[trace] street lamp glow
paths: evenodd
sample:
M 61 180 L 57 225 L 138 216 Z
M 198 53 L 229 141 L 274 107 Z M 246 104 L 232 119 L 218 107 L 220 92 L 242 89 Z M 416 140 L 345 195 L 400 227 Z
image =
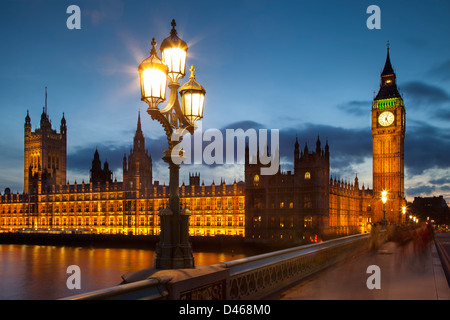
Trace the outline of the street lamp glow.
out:
M 172 29 L 169 37 L 168 37 L 162 41 L 160 48 L 163 62 L 168 66 L 168 77 L 172 82 L 176 82 L 180 79 L 184 77 L 185 73 L 186 62 L 188 46 L 183 40 L 178 37 L 177 32 L 175 28 L 176 25 L 175 20 L 172 20 Z
M 180 48 L 167 48 L 162 51 L 162 59 L 169 69 L 168 75 L 171 81 L 176 81 L 181 78 L 183 78 L 185 74 L 185 70 L 187 53 L 186 51 Z
M 387 201 L 387 192 L 388 191 L 384 190 L 382 192 L 382 198 L 381 198 L 384 205 Z
M 152 44 L 152 48 L 150 56 L 147 58 L 140 64 L 138 69 L 140 77 L 141 95 L 141 100 L 146 102 L 150 107 L 148 108 L 157 109 L 158 104 L 165 100 L 167 79 L 168 67 L 158 58 L 156 48 L 156 42 L 153 37 Z
M 383 207 L 383 222 L 386 227 L 386 209 L 387 195 L 387 191 L 385 190 L 383 190 L 381 194 L 382 194 L 381 201 L 382 199 Z
M 191 70 L 190 80 L 184 85 L 180 89 L 181 103 L 181 107 L 183 114 L 187 117 L 190 124 L 195 124 L 195 122 L 203 117 L 203 110 L 206 90 L 195 80 L 194 70 L 195 72 L 194 66 L 191 66 L 190 72 Z

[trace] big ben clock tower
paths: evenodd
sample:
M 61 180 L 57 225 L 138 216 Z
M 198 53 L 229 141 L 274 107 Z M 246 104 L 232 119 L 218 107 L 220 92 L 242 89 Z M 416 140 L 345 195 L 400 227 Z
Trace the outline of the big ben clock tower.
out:
M 372 126 L 373 148 L 373 203 L 372 207 L 374 215 L 374 222 L 382 222 L 385 216 L 388 223 L 397 223 L 402 221 L 402 207 L 406 204 L 404 194 L 404 149 L 405 127 L 405 109 L 402 97 L 399 93 L 396 84 L 396 76 L 391 65 L 388 44 L 387 51 L 387 56 L 384 68 L 381 74 L 381 82 L 379 91 L 374 100 L 372 106 Z M 383 191 L 387 191 L 387 202 L 383 204 L 381 197 Z

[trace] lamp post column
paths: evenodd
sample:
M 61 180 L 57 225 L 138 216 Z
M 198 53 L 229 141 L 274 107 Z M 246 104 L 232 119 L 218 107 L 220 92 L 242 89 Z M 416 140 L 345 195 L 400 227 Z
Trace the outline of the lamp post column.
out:
M 160 242 L 156 245 L 155 268 L 160 269 L 171 269 L 194 268 L 194 260 L 191 245 L 189 241 L 189 212 L 187 209 L 181 210 L 180 206 L 179 189 L 179 165 L 173 162 L 170 150 L 165 150 L 163 159 L 169 166 L 170 176 L 169 185 L 170 195 L 168 207 L 160 210 L 159 214 L 161 227 Z
M 183 157 L 183 153 L 173 154 L 173 151 L 183 135 L 188 132 L 193 134 L 196 127 L 195 122 L 203 117 L 205 90 L 195 79 L 193 66 L 192 65 L 190 80 L 180 88 L 178 80 L 184 77 L 185 73 L 186 56 L 188 48 L 187 44 L 177 36 L 175 28 L 176 24 L 173 19 L 170 36 L 162 41 L 160 48 L 164 62 L 157 56 L 156 43 L 155 39 L 152 40 L 152 49 L 149 57 L 143 60 L 138 69 L 140 78 L 141 92 L 141 100 L 146 102 L 150 106 L 147 110 L 152 119 L 161 122 L 167 136 L 169 147 L 164 153 L 163 159 L 169 166 L 170 177 L 169 186 L 169 206 L 159 211 L 160 223 L 160 242 L 156 245 L 155 268 L 162 269 L 194 268 L 194 261 L 191 245 L 189 241 L 189 209 L 180 209 L 179 186 L 179 166 Z M 167 80 L 170 80 L 169 87 L 171 91 L 167 107 L 159 109 L 158 105 L 165 100 Z M 181 97 L 181 106 L 178 98 L 178 90 Z M 178 138 L 177 142 L 173 141 L 174 135 Z

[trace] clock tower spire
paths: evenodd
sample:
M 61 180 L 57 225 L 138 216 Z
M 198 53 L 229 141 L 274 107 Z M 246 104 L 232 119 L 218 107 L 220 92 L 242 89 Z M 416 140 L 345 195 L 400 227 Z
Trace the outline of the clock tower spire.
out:
M 405 205 L 404 186 L 404 149 L 405 127 L 405 107 L 401 96 L 397 88 L 396 81 L 396 75 L 393 69 L 390 59 L 390 49 L 388 44 L 386 61 L 381 76 L 381 81 L 379 91 L 373 101 L 372 108 L 373 165 L 373 202 L 374 222 L 381 222 L 384 216 L 383 210 L 386 210 L 386 220 L 390 223 L 394 223 L 401 222 L 402 216 L 401 208 Z M 381 199 L 381 194 L 383 190 L 387 191 L 387 200 L 384 209 Z

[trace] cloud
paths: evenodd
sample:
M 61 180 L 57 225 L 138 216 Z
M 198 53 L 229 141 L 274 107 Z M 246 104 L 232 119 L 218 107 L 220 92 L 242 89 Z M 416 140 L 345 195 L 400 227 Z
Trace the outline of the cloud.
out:
M 67 169 L 73 172 L 89 174 L 94 156 L 95 150 L 98 150 L 102 164 L 106 161 L 108 162 L 110 170 L 114 172 L 123 168 L 123 159 L 124 155 L 128 156 L 133 147 L 133 141 L 131 138 L 129 144 L 118 144 L 114 142 L 97 142 L 99 143 L 92 142 L 81 147 L 77 147 L 67 155 Z M 165 137 L 156 137 L 155 139 L 145 138 L 145 146 L 151 156 L 157 160 L 162 158 L 163 150 L 167 149 Z
M 450 80 L 450 58 L 434 68 L 433 68 L 426 74 L 429 76 L 435 77 L 437 79 L 441 80 L 446 81 Z
M 369 110 L 372 104 L 372 101 L 360 100 L 353 100 L 342 104 L 338 105 L 338 108 L 342 110 L 347 114 L 351 114 L 357 116 L 367 116 L 367 110 Z
M 439 105 L 450 102 L 450 95 L 444 90 L 436 86 L 430 85 L 422 82 L 416 81 L 412 81 L 406 83 L 401 86 L 401 89 L 405 94 L 408 100 L 414 101 L 414 105 L 420 105 L 424 107 L 432 107 L 436 105 Z
M 440 177 L 442 178 L 434 179 L 430 180 L 429 182 L 432 184 L 436 184 L 441 185 L 445 184 L 450 183 L 450 177 Z
M 91 143 L 86 146 L 75 148 L 75 150 L 67 155 L 67 167 L 69 171 L 80 173 L 84 173 L 89 174 L 94 156 L 95 151 L 98 150 L 100 158 L 102 164 L 107 161 L 112 172 L 122 166 L 122 162 L 123 156 L 126 152 L 127 148 L 124 146 L 117 146 L 112 143 L 101 143 L 97 144 Z
M 421 196 L 426 196 L 433 193 L 436 189 L 436 187 L 432 185 L 421 185 L 423 186 L 411 187 L 406 189 L 406 193 L 410 195 Z
M 346 162 L 362 162 L 364 158 L 371 156 L 372 151 L 371 134 L 370 130 L 366 128 L 346 128 L 317 124 L 307 123 L 294 128 L 282 130 L 284 139 L 292 141 L 290 149 L 293 153 L 293 147 L 295 140 L 295 135 L 298 135 L 299 140 L 304 142 L 299 144 L 302 148 L 306 142 L 310 150 L 315 149 L 315 145 L 318 137 L 320 138 L 323 148 L 327 139 L 329 144 L 331 157 L 344 158 Z
M 412 81 L 405 84 L 401 87 L 401 91 L 405 93 L 406 104 L 409 105 L 421 108 L 416 108 L 417 111 L 422 111 L 426 112 L 430 119 L 444 120 L 450 120 L 450 94 L 445 90 L 437 86 L 428 84 L 418 81 Z
M 405 166 L 411 175 L 421 175 L 426 169 L 433 168 L 438 168 L 445 169 L 449 167 L 450 151 L 450 137 L 444 128 L 442 129 L 422 121 L 413 121 L 407 128 L 405 140 Z
M 365 171 L 366 176 L 364 182 L 371 184 L 372 139 L 370 128 L 344 128 L 321 124 L 299 123 L 297 125 L 279 129 L 279 147 L 281 166 L 282 171 L 293 170 L 294 145 L 297 137 L 302 151 L 307 143 L 310 151 L 315 150 L 318 136 L 323 150 L 327 140 L 330 148 L 330 169 L 333 175 L 346 179 L 353 178 L 355 172 Z M 445 191 L 445 186 L 450 184 L 450 175 L 448 170 L 450 154 L 450 135 L 445 130 L 422 121 L 415 121 L 411 120 L 408 124 L 405 142 L 406 194 L 411 195 L 424 195 L 439 191 Z M 107 160 L 111 169 L 116 177 L 121 178 L 122 161 L 124 154 L 128 155 L 132 145 L 132 138 L 129 144 L 118 145 L 112 142 L 98 143 L 92 143 L 76 149 L 68 155 L 68 171 L 76 173 L 81 173 L 88 177 L 94 153 L 98 149 L 102 163 Z M 243 159 L 236 159 L 236 150 L 237 144 L 235 142 L 235 163 L 219 165 L 193 164 L 182 164 L 180 172 L 180 182 L 188 183 L 188 172 L 200 172 L 202 179 L 207 184 L 214 180 L 217 184 L 222 176 L 231 182 L 234 177 L 238 181 L 243 179 Z M 161 160 L 163 152 L 167 147 L 167 142 L 165 136 L 146 138 L 146 144 L 153 161 L 153 178 L 168 183 L 168 174 L 167 165 Z M 230 123 L 219 130 L 224 138 L 226 129 L 241 129 L 245 131 L 252 128 L 257 131 L 266 128 L 264 124 L 250 120 Z M 202 140 L 201 146 L 202 153 L 211 142 Z M 430 176 L 430 170 L 443 173 L 439 175 Z M 226 143 L 224 139 L 223 146 L 224 164 Z M 407 188 L 408 182 L 415 186 Z M 425 185 L 422 181 L 429 181 Z M 196 130 L 196 134 L 202 133 Z
M 240 121 L 228 124 L 229 125 L 224 126 L 221 130 L 224 131 L 227 129 L 243 129 L 244 131 L 249 129 L 253 129 L 257 130 L 259 129 L 263 129 L 266 127 L 262 124 L 251 120 L 242 120 L 244 121 Z

